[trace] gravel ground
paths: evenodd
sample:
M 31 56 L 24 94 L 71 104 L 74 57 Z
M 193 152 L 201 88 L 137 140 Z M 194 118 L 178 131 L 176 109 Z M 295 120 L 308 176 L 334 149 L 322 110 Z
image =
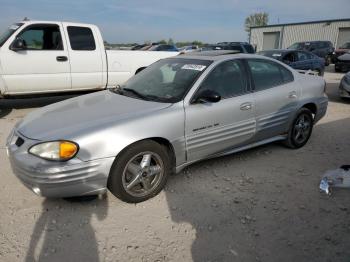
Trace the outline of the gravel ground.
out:
M 0 191 L 2 195 L 0 202 L 0 261 L 188 261 L 350 261 L 350 189 L 336 190 L 331 197 L 320 194 L 318 187 L 322 174 L 327 170 L 336 168 L 344 164 L 350 164 L 349 156 L 350 148 L 349 132 L 350 128 L 350 102 L 340 100 L 336 95 L 341 74 L 326 73 L 327 89 L 330 100 L 327 116 L 318 123 L 308 144 L 300 150 L 290 150 L 278 144 L 271 144 L 232 155 L 194 164 L 179 174 L 171 177 L 165 190 L 155 198 L 137 205 L 123 203 L 108 193 L 105 197 L 82 201 L 45 199 L 35 195 L 23 186 L 12 173 L 6 156 L 5 139 L 15 123 L 33 109 L 69 97 L 63 96 L 35 99 L 16 99 L 0 101 Z

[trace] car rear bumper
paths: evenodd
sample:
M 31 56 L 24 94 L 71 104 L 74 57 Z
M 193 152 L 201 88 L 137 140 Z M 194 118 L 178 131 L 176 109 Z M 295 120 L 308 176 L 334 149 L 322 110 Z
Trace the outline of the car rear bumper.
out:
M 323 97 L 318 100 L 317 112 L 315 116 L 315 120 L 314 118 L 315 123 L 325 116 L 325 115 L 327 111 L 328 105 L 328 97 L 326 96 Z
M 43 160 L 33 155 L 29 154 L 27 149 L 34 142 L 29 139 L 22 136 L 24 140 L 24 144 L 18 147 L 14 142 L 12 138 L 8 138 L 7 151 L 13 172 L 25 186 L 38 195 L 46 197 L 52 197 L 57 198 L 90 195 L 104 193 L 106 190 L 108 176 L 114 160 L 114 158 L 107 158 L 88 161 L 83 161 L 76 159 L 65 162 L 59 162 Z M 13 137 L 19 136 L 17 132 Z

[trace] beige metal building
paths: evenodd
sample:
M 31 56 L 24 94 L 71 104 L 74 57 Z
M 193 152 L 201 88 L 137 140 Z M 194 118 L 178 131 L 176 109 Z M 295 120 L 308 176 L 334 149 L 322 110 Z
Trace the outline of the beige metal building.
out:
M 286 48 L 296 42 L 307 41 L 324 40 L 331 41 L 336 48 L 340 46 L 346 42 L 350 42 L 350 18 L 348 19 L 327 20 L 298 23 L 282 24 L 270 25 L 259 27 L 251 27 L 249 40 L 252 45 L 255 46 L 257 51 L 278 48 Z

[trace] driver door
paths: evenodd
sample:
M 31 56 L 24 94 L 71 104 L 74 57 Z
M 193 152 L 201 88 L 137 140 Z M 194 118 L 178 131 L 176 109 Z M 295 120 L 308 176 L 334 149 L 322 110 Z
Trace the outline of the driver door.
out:
M 3 68 L 3 76 L 9 93 L 14 94 L 19 93 L 38 92 L 71 90 L 71 82 L 69 58 L 67 48 L 65 43 L 62 39 L 62 28 L 61 24 L 33 24 L 27 26 L 17 34 L 16 38 L 24 39 L 25 44 L 25 50 L 13 51 L 9 48 L 4 49 L 2 53 L 2 59 L 1 63 Z
M 249 91 L 246 71 L 243 63 L 238 60 L 232 60 L 223 62 L 216 66 L 208 75 L 201 84 L 194 97 L 204 90 L 212 90 L 216 92 L 221 96 L 221 101 L 214 103 L 205 103 L 193 102 L 185 107 L 185 133 L 187 149 L 187 160 L 192 161 L 202 159 L 220 152 L 248 143 L 255 134 L 256 127 L 255 114 L 254 97 Z

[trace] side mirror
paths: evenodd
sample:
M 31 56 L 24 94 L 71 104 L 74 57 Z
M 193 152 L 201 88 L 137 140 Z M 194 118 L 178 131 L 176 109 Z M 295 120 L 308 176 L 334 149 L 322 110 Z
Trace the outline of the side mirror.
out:
M 195 97 L 192 101 L 194 103 L 215 103 L 220 101 L 221 99 L 221 95 L 216 92 L 215 91 L 206 89 L 207 90 L 200 91 Z
M 13 43 L 11 45 L 10 49 L 13 51 L 17 51 L 26 50 L 26 45 L 24 40 L 20 38 L 16 38 L 18 39 L 15 39 Z

